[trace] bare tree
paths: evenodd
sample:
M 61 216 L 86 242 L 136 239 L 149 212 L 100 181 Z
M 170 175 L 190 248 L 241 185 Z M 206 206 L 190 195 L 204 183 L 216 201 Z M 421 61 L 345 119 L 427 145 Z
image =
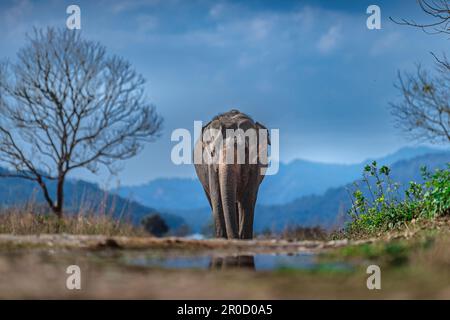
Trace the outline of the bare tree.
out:
M 397 24 L 402 25 L 419 28 L 424 32 L 428 34 L 450 34 L 450 3 L 446 0 L 417 0 L 418 3 L 423 12 L 429 17 L 431 17 L 432 21 L 425 23 L 419 23 L 413 20 L 405 19 L 404 18 L 399 20 L 390 17 L 390 20 Z M 437 63 L 450 71 L 450 63 L 447 58 L 445 54 L 443 54 L 443 57 L 439 58 L 435 53 L 431 52 L 431 54 L 434 58 Z
M 401 92 L 402 100 L 397 103 L 391 103 L 391 111 L 398 127 L 407 133 L 413 139 L 418 140 L 436 142 L 450 142 L 450 75 L 444 67 L 439 68 L 436 76 L 431 76 L 418 65 L 417 70 L 415 74 L 399 74 L 396 87 Z
M 18 53 L 16 62 L 3 62 L 0 68 L 0 163 L 11 169 L 4 176 L 21 178 L 36 181 L 42 189 L 44 197 L 53 212 L 59 217 L 63 216 L 64 194 L 64 183 L 68 173 L 74 169 L 86 168 L 95 174 L 101 165 L 113 171 L 116 160 L 124 160 L 134 156 L 141 150 L 143 143 L 152 141 L 160 132 L 162 120 L 156 112 L 154 107 L 146 101 L 144 91 L 145 79 L 133 69 L 129 62 L 117 56 L 106 55 L 105 47 L 98 43 L 82 39 L 77 31 L 48 28 L 44 30 L 35 29 L 33 34 L 27 37 L 28 43 Z M 56 195 L 50 194 L 48 186 L 50 181 L 56 181 Z
M 424 70 L 418 64 L 415 74 L 406 73 L 402 75 L 399 73 L 396 88 L 402 93 L 402 101 L 398 103 L 391 103 L 392 113 L 395 119 L 397 126 L 407 132 L 411 138 L 421 140 L 435 142 L 450 142 L 450 97 L 449 93 L 450 85 L 450 63 L 445 53 L 440 58 L 432 52 L 432 55 L 436 61 L 437 69 L 435 74 L 431 75 Z M 434 20 L 427 23 L 418 23 L 413 20 L 402 19 L 398 21 L 392 18 L 390 19 L 398 24 L 421 28 L 426 34 L 450 34 L 450 3 L 446 0 L 418 0 L 419 5 L 423 12 L 424 12 Z
M 431 17 L 432 21 L 425 23 L 419 23 L 413 20 L 403 19 L 398 20 L 391 17 L 389 18 L 397 24 L 410 26 L 420 28 L 425 32 L 430 34 L 445 33 L 450 34 L 450 3 L 446 0 L 417 0 L 418 3 L 423 12 L 427 14 L 427 16 Z

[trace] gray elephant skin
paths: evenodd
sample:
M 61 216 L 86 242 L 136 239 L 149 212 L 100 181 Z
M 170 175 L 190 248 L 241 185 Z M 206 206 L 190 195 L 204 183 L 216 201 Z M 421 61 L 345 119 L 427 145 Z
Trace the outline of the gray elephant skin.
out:
M 259 187 L 264 177 L 264 168 L 267 168 L 267 162 L 261 161 L 259 157 L 257 161 L 249 162 L 249 139 L 242 135 L 240 142 L 245 141 L 245 163 L 234 161 L 230 164 L 224 161 L 195 164 L 195 169 L 211 207 L 214 220 L 216 238 L 241 239 L 253 239 L 253 230 L 254 212 Z M 270 140 L 267 130 L 264 126 L 237 110 L 232 110 L 215 117 L 202 128 L 202 136 L 206 129 L 212 129 L 222 133 L 224 144 L 218 144 L 224 147 L 223 157 L 228 152 L 227 148 L 234 148 L 235 158 L 237 153 L 237 143 L 225 144 L 227 129 L 241 129 L 245 132 L 249 128 L 253 129 L 258 133 L 262 129 L 267 132 L 265 143 L 261 143 L 259 133 L 257 139 L 259 155 L 264 154 L 267 158 L 268 147 Z M 196 143 L 195 150 L 209 152 L 213 157 L 216 150 L 211 146 L 214 141 L 200 138 Z

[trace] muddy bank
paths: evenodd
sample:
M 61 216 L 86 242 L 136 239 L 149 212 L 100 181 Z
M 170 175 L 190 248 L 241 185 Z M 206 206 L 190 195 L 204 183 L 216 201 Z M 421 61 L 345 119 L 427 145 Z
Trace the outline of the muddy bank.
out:
M 359 299 L 388 298 L 392 299 L 403 298 L 450 299 L 450 293 L 450 240 L 447 232 L 430 237 L 385 241 L 306 241 L 294 242 L 270 240 L 238 241 L 214 240 L 191 240 L 179 238 L 140 238 L 62 235 L 38 235 L 22 236 L 0 235 L 0 298 L 53 298 L 76 299 L 80 298 L 165 299 L 298 299 L 308 298 L 333 299 L 355 298 Z M 366 283 L 368 275 L 365 269 L 372 264 L 379 265 L 382 273 L 382 290 L 368 290 Z M 66 286 L 68 275 L 66 271 L 69 265 L 78 265 L 81 271 L 81 290 L 69 290 Z M 268 258 L 272 263 L 268 269 L 263 267 Z
M 0 248 L 57 248 L 88 249 L 93 250 L 105 248 L 106 249 L 130 249 L 134 250 L 139 249 L 143 250 L 148 249 L 213 250 L 219 250 L 241 252 L 249 251 L 258 253 L 263 252 L 316 252 L 324 249 L 328 249 L 373 242 L 374 240 L 351 241 L 347 240 L 325 241 L 297 241 L 275 240 L 229 240 L 219 239 L 197 240 L 173 237 L 164 238 L 142 237 L 110 237 L 102 236 L 58 234 L 30 235 L 0 235 Z

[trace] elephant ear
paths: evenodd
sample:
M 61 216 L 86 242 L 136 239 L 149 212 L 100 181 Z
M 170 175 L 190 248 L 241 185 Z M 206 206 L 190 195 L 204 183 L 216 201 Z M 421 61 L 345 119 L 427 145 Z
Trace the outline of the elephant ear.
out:
M 217 126 L 217 120 L 213 119 L 204 126 L 202 128 L 202 134 L 201 139 L 202 147 L 208 152 L 211 157 L 215 157 L 215 155 L 219 153 L 221 148 L 222 148 L 222 145 L 217 146 L 217 143 L 221 141 L 218 139 L 222 139 L 222 135 L 220 129 L 222 128 L 216 128 Z M 206 133 L 206 137 L 205 134 L 205 130 L 207 130 Z
M 206 128 L 211 124 L 212 120 L 210 121 L 202 127 L 202 135 L 203 133 L 203 132 L 205 129 Z
M 213 121 L 212 119 L 211 121 L 210 121 L 202 127 L 201 134 L 201 140 L 204 147 L 207 146 L 207 142 L 206 144 L 204 140 L 203 142 L 203 137 L 205 129 L 207 129 Z
M 255 124 L 258 129 L 258 130 L 263 129 L 267 131 L 267 135 L 268 145 L 271 145 L 271 143 L 269 131 L 265 126 L 258 122 L 255 123 Z

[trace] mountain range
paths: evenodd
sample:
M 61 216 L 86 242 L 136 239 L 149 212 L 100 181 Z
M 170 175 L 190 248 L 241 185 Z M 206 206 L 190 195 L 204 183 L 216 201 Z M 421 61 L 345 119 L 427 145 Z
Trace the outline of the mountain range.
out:
M 288 225 L 299 224 L 306 226 L 320 225 L 325 228 L 340 227 L 347 220 L 346 213 L 350 205 L 348 190 L 354 182 L 360 178 L 364 166 L 373 160 L 392 167 L 392 178 L 405 186 L 411 181 L 420 181 L 420 167 L 424 165 L 431 169 L 441 167 L 450 162 L 450 151 L 421 147 L 407 147 L 382 158 L 366 160 L 356 164 L 330 164 L 301 160 L 296 160 L 286 164 L 281 163 L 278 175 L 265 177 L 260 189 L 255 216 L 255 230 L 259 232 L 265 229 L 279 231 Z M 103 190 L 95 184 L 81 180 L 69 179 L 65 186 L 65 203 L 68 212 L 88 211 L 93 212 L 106 212 L 118 218 L 123 216 L 137 225 L 144 216 L 155 212 L 159 212 L 173 230 L 188 224 L 192 232 L 200 232 L 211 220 L 210 210 L 201 185 L 196 178 L 160 178 L 138 186 L 126 186 L 110 191 Z M 0 207 L 20 205 L 28 201 L 44 203 L 39 187 L 31 181 L 14 178 L 0 178 Z M 55 184 L 49 183 L 50 192 L 54 192 Z
M 266 205 L 258 203 L 255 210 L 254 231 L 261 232 L 267 229 L 278 232 L 289 226 L 295 225 L 310 226 L 320 226 L 326 229 L 337 229 L 342 227 L 349 218 L 347 212 L 351 205 L 350 194 L 354 189 L 355 183 L 363 186 L 361 189 L 368 197 L 367 187 L 366 189 L 359 179 L 355 179 L 354 181 L 335 187 L 328 188 L 323 194 L 311 194 L 300 197 L 284 204 Z M 444 168 L 450 161 L 450 152 L 442 152 L 420 155 L 410 159 L 400 160 L 390 165 L 391 171 L 391 179 L 400 184 L 399 193 L 400 198 L 410 181 L 421 182 L 421 167 L 426 166 L 429 171 L 439 168 Z M 211 222 L 211 215 L 209 207 L 206 206 L 201 208 L 179 210 L 169 210 L 168 212 L 181 216 L 194 231 L 200 232 L 205 225 Z M 362 169 L 357 176 L 361 178 Z M 379 166 L 387 162 L 379 162 Z M 283 190 L 273 189 L 278 192 Z M 314 180 L 311 181 L 313 185 Z
M 421 155 L 442 153 L 442 150 L 425 147 L 405 147 L 394 153 L 380 158 L 370 159 L 354 164 L 335 164 L 321 163 L 304 160 L 295 160 L 286 164 L 280 163 L 279 172 L 275 175 L 265 177 L 258 194 L 258 203 L 262 205 L 279 205 L 288 203 L 302 196 L 315 195 L 320 195 L 330 188 L 340 186 L 358 179 L 365 165 L 373 160 L 386 165 L 391 165 L 397 161 L 411 159 Z M 197 178 L 161 178 L 153 180 L 146 184 L 134 186 L 123 186 L 113 191 L 121 196 L 134 200 L 145 205 L 163 210 L 179 210 L 194 209 L 204 207 L 208 204 L 201 185 Z
M 156 209 L 149 207 L 132 200 L 126 199 L 115 194 L 104 191 L 96 184 L 88 182 L 82 180 L 68 179 L 65 184 L 65 207 L 68 214 L 83 212 L 87 213 L 108 214 L 116 218 L 122 218 L 138 225 L 144 216 L 157 212 Z M 17 178 L 0 178 L 0 207 L 21 206 L 29 202 L 36 207 L 47 207 L 40 189 L 35 182 Z M 184 225 L 185 222 L 180 216 L 159 212 L 171 229 L 176 229 Z M 48 182 L 48 187 L 50 194 L 55 194 L 56 188 L 55 182 Z M 3 168 L 0 168 L 0 175 L 7 170 Z

